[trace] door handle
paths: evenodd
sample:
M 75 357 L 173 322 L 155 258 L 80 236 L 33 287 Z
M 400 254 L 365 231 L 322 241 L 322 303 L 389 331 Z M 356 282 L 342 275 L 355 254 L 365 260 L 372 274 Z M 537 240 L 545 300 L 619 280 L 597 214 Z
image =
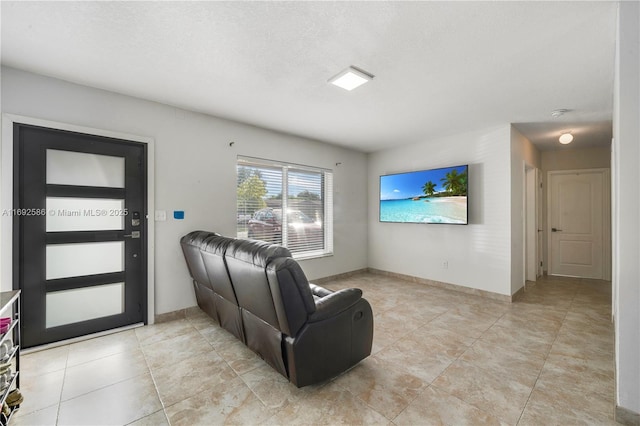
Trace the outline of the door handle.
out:
M 124 237 L 126 238 L 139 239 L 141 235 L 140 231 L 132 231 L 131 234 L 125 234 Z
M 552 232 L 559 232 L 563 231 L 561 229 L 553 228 L 552 227 Z

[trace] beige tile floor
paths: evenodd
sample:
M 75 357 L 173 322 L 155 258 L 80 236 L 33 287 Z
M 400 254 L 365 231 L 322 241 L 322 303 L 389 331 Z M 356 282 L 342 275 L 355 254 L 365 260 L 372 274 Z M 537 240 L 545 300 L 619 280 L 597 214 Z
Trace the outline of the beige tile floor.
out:
M 475 425 L 479 424 L 522 425 L 614 424 L 614 372 L 610 282 L 552 278 L 529 285 L 523 297 L 517 303 L 507 304 L 378 275 L 364 274 L 327 284 L 329 288 L 360 287 L 372 305 L 375 318 L 373 354 L 351 370 L 324 384 L 297 389 L 201 312 L 194 310 L 184 319 L 135 329 L 26 355 L 22 359 L 22 390 L 26 399 L 14 418 L 16 425 L 58 425 L 129 424 L 140 425 L 291 424 Z

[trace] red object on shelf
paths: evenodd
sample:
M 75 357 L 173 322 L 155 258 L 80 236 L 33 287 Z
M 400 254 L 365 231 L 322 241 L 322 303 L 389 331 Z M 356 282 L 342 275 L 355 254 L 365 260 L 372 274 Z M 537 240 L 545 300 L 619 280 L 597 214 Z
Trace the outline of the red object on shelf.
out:
M 9 317 L 4 317 L 0 318 L 0 333 L 5 333 L 7 332 L 12 321 L 13 320 Z

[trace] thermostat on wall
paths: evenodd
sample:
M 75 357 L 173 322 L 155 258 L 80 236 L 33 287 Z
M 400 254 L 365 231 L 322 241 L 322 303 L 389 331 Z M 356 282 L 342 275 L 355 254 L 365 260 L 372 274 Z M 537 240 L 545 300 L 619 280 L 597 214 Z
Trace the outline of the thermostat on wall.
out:
M 174 219 L 181 220 L 183 220 L 185 215 L 185 212 L 183 211 L 174 211 L 173 213 Z

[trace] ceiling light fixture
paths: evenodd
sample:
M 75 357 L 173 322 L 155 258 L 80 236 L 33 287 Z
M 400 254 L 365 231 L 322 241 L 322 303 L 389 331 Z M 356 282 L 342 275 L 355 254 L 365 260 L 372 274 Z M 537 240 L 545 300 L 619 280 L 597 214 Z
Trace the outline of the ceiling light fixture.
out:
M 564 133 L 559 137 L 559 142 L 562 144 L 566 144 L 564 145 L 571 143 L 573 140 L 573 135 L 570 133 Z
M 569 109 L 557 109 L 553 111 L 552 110 L 551 115 L 552 117 L 557 118 L 561 117 L 561 116 L 570 111 Z
M 328 80 L 328 82 L 334 85 L 342 88 L 346 90 L 350 91 L 366 83 L 375 77 L 372 74 L 352 66 L 344 70 L 335 76 Z

